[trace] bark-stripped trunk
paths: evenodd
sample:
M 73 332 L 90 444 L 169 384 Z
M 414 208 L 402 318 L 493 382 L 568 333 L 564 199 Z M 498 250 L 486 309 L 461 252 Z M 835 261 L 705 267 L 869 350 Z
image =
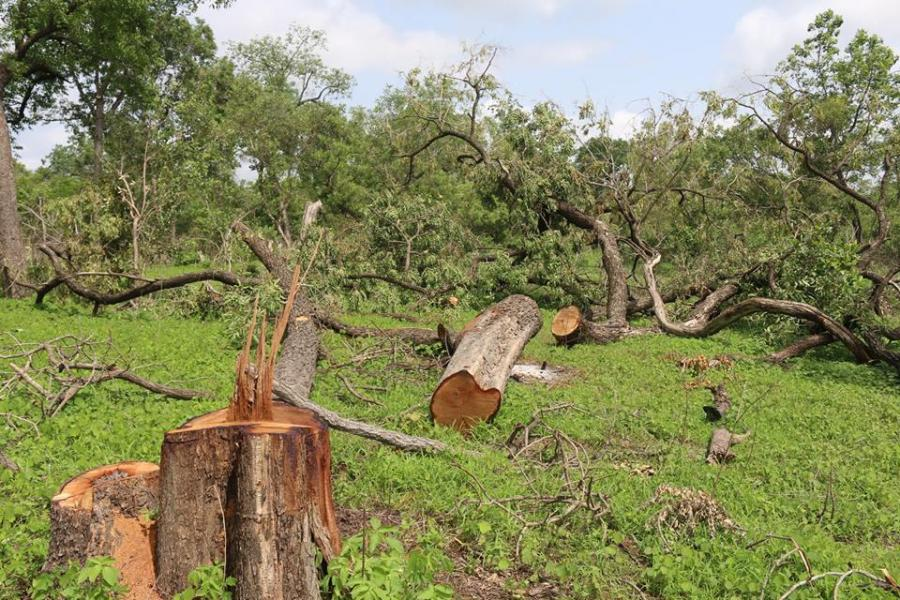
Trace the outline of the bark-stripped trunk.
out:
M 317 200 L 306 204 L 301 225 L 300 236 L 300 242 L 305 241 L 306 237 L 307 237 L 309 228 L 314 224 L 323 205 L 321 201 Z
M 805 303 L 759 297 L 750 298 L 727 307 L 714 317 L 709 319 L 714 307 L 710 303 L 706 303 L 704 312 L 682 323 L 672 322 L 668 317 L 664 302 L 657 289 L 653 269 L 661 257 L 657 255 L 645 261 L 644 273 L 648 288 L 654 302 L 654 313 L 663 331 L 670 334 L 682 337 L 706 337 L 714 334 L 744 317 L 759 313 L 781 314 L 804 320 L 820 327 L 841 341 L 851 351 L 858 362 L 870 362 L 874 358 L 868 348 L 853 332 L 818 309 Z M 726 297 L 733 295 L 721 294 Z
M 320 598 L 315 557 L 317 547 L 327 561 L 341 550 L 331 492 L 330 445 L 327 427 L 310 412 L 280 403 L 273 404 L 273 421 L 239 422 L 228 421 L 228 408 L 195 419 L 166 434 L 161 451 L 160 510 L 156 550 L 159 592 L 166 599 L 185 587 L 188 573 L 197 566 L 225 560 L 227 574 L 236 578 L 235 599 L 303 600 Z
M 435 422 L 462 430 L 467 430 L 480 421 L 492 419 L 499 409 L 510 372 L 526 344 L 540 329 L 542 321 L 537 304 L 529 297 L 514 294 L 483 312 L 465 327 L 431 401 L 431 413 Z
M 30 293 L 29 289 L 18 284 L 24 277 L 27 264 L 27 253 L 21 229 L 20 219 L 17 208 L 17 200 L 15 176 L 11 142 L 11 136 L 5 113 L 2 107 L 4 90 L 0 87 L 0 287 L 4 296 L 13 297 L 23 297 Z M 0 85 L 5 87 L 4 83 L 0 81 Z
M 99 556 L 112 556 L 125 584 L 131 588 L 131 598 L 156 598 L 153 588 L 155 579 L 152 544 L 152 523 L 142 521 L 142 517 L 156 511 L 158 504 L 159 468 L 154 463 L 126 462 L 96 468 L 68 481 L 51 501 L 51 516 L 50 547 L 43 569 L 50 570 L 66 566 L 71 560 L 83 564 L 87 558 Z

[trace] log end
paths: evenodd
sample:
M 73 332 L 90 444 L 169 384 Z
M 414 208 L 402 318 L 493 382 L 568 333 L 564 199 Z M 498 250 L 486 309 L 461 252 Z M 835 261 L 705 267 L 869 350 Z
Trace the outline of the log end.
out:
M 499 409 L 502 395 L 497 388 L 482 389 L 472 375 L 467 370 L 462 370 L 444 379 L 433 394 L 430 407 L 433 420 L 442 425 L 453 427 L 461 431 L 467 431 L 479 422 L 491 420 Z
M 555 316 L 551 325 L 551 332 L 559 345 L 568 345 L 574 343 L 580 336 L 583 321 L 583 317 L 579 308 L 575 306 L 569 306 L 560 310 Z
M 155 463 L 133 461 L 101 466 L 81 474 L 67 481 L 51 500 L 53 506 L 84 510 L 89 511 L 93 508 L 94 488 L 101 480 L 128 477 L 157 478 L 159 467 Z

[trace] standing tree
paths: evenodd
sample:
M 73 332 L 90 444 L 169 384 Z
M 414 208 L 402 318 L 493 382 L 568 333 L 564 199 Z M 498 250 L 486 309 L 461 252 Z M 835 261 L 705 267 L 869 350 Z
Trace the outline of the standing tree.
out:
M 147 51 L 141 43 L 147 35 L 142 25 L 192 13 L 199 6 L 199 0 L 69 0 L 65 2 L 50 0 L 3 0 L 0 4 L 0 35 L 4 49 L 0 56 L 0 98 L 4 106 L 0 120 L 0 263 L 2 288 L 6 295 L 21 296 L 27 290 L 21 283 L 27 264 L 27 253 L 18 213 L 10 128 L 40 121 L 55 104 L 62 101 L 67 85 L 83 78 L 89 64 L 96 73 L 114 68 L 117 93 L 128 94 L 134 80 L 125 85 L 129 75 L 146 80 L 146 68 L 133 70 L 122 64 L 122 48 L 132 48 L 125 56 L 144 64 Z M 106 102 L 108 89 L 97 97 Z

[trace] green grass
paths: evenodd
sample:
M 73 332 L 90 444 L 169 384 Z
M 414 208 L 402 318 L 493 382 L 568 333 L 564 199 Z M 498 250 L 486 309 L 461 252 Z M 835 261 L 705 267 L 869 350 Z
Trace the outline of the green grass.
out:
M 525 357 L 576 369 L 572 382 L 555 388 L 510 382 L 501 411 L 493 423 L 480 426 L 468 437 L 429 424 L 426 402 L 440 375 L 439 369 L 403 370 L 395 363 L 411 361 L 401 355 L 379 357 L 358 370 L 340 370 L 356 386 L 380 386 L 388 391 L 363 391 L 385 405 L 368 405 L 351 396 L 324 362 L 317 377 L 314 400 L 345 415 L 448 441 L 457 452 L 443 456 L 413 456 L 337 432 L 332 434 L 335 501 L 339 506 L 393 509 L 440 532 L 473 569 L 478 566 L 501 572 L 513 589 L 545 577 L 558 583 L 560 598 L 639 597 L 631 583 L 660 598 L 756 598 L 769 565 L 792 546 L 775 540 L 749 549 L 748 544 L 770 534 L 793 537 L 805 551 L 815 571 L 846 570 L 849 563 L 876 573 L 883 567 L 900 577 L 900 395 L 890 372 L 852 364 L 841 349 L 829 349 L 798 360 L 787 370 L 752 359 L 769 349 L 748 331 L 729 331 L 702 341 L 658 336 L 632 338 L 607 346 L 582 345 L 569 349 L 553 346 L 548 324 L 526 348 Z M 92 318 L 88 309 L 52 302 L 43 310 L 22 302 L 0 301 L 0 331 L 31 342 L 69 333 L 108 337 L 151 379 L 214 391 L 215 400 L 189 402 L 163 399 L 116 382 L 84 389 L 59 415 L 7 452 L 23 468 L 19 474 L 0 469 L 0 598 L 19 598 L 40 566 L 47 547 L 49 498 L 68 477 L 100 464 L 132 459 L 157 461 L 163 432 L 189 417 L 224 405 L 229 395 L 235 351 L 221 322 L 175 319 L 111 310 Z M 480 500 L 478 489 L 458 465 L 473 474 L 495 498 L 529 493 L 525 479 L 508 457 L 503 444 L 516 423 L 527 422 L 536 409 L 564 403 L 578 407 L 549 414 L 545 420 L 588 448 L 595 489 L 607 496 L 612 511 L 603 524 L 577 512 L 560 528 L 536 528 L 524 534 L 520 561 L 513 556 L 518 523 L 498 507 Z M 734 368 L 708 371 L 704 376 L 727 384 L 735 405 L 726 424 L 736 431 L 752 431 L 751 438 L 736 448 L 737 460 L 723 468 L 704 464 L 710 430 L 701 409 L 710 394 L 684 387 L 694 376 L 675 365 L 678 358 L 697 355 L 734 357 Z M 701 489 L 714 496 L 746 533 L 710 536 L 703 529 L 688 538 L 668 534 L 668 546 L 647 523 L 659 508 L 647 502 L 661 484 Z M 324 342 L 337 363 L 376 341 L 343 339 L 328 333 Z M 805 574 L 797 559 L 773 575 L 768 597 L 776 597 Z M 531 472 L 536 488 L 552 492 L 560 486 L 558 470 Z M 886 593 L 847 584 L 841 598 L 891 597 Z M 643 565 L 628 556 L 618 543 L 633 537 L 645 558 Z M 391 326 L 399 323 L 382 317 L 355 317 L 353 322 Z M 794 598 L 829 596 L 831 580 L 813 592 L 798 593 Z M 628 466 L 652 466 L 653 476 L 634 475 Z M 24 400 L 0 398 L 0 413 Z M 834 509 L 819 517 L 825 498 L 834 496 Z M 457 326 L 472 313 L 450 313 Z

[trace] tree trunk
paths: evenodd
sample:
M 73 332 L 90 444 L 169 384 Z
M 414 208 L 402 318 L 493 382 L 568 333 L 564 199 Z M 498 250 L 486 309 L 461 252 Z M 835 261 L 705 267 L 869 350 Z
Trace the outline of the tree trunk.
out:
M 709 421 L 717 421 L 723 418 L 731 407 L 731 401 L 723 383 L 718 385 L 706 387 L 711 391 L 713 398 L 713 404 L 702 407 Z
M 560 310 L 555 316 L 551 325 L 551 332 L 559 345 L 570 345 L 580 340 L 583 334 L 583 326 L 584 320 L 580 309 L 575 306 L 569 306 Z
M 162 597 L 168 598 L 185 587 L 189 571 L 199 566 L 225 560 L 227 576 L 236 577 L 235 599 L 307 600 L 319 597 L 316 546 L 327 561 L 341 550 L 331 492 L 330 445 L 327 427 L 308 411 L 275 402 L 273 421 L 228 422 L 228 408 L 205 415 L 165 434 L 161 457 L 160 512 L 157 547 L 158 585 Z
M 16 184 L 11 142 L 11 136 L 4 110 L 0 107 L 0 287 L 4 296 L 13 297 L 24 297 L 30 293 L 29 289 L 17 283 L 24 277 L 27 264 L 27 256 L 17 206 Z M 3 90 L 0 90 L 0 105 L 3 99 Z
M 431 401 L 431 413 L 435 422 L 466 431 L 479 421 L 492 419 L 498 411 L 510 372 L 526 344 L 540 330 L 542 319 L 537 304 L 529 297 L 514 294 L 480 314 L 464 328 L 455 351 L 447 366 Z
M 576 306 L 562 308 L 555 316 L 550 329 L 559 345 L 572 345 L 581 341 L 590 341 L 601 344 L 614 342 L 626 337 L 659 332 L 656 327 L 642 328 L 634 328 L 627 324 L 619 325 L 609 320 L 599 323 L 589 321 Z
M 127 462 L 95 468 L 68 481 L 51 501 L 51 519 L 50 548 L 43 569 L 48 570 L 66 566 L 71 560 L 83 564 L 87 558 L 109 555 L 115 559 L 115 565 L 122 573 L 122 581 L 132 589 L 130 597 L 143 599 L 156 597 L 153 589 L 155 578 L 152 544 L 153 531 L 152 523 L 144 519 L 157 509 L 159 470 L 156 464 L 139 462 Z
M 749 436 L 749 432 L 744 434 L 733 434 L 724 428 L 717 428 L 713 432 L 709 443 L 706 462 L 710 464 L 723 464 L 732 461 L 735 457 L 731 450 L 732 447 L 742 442 Z

